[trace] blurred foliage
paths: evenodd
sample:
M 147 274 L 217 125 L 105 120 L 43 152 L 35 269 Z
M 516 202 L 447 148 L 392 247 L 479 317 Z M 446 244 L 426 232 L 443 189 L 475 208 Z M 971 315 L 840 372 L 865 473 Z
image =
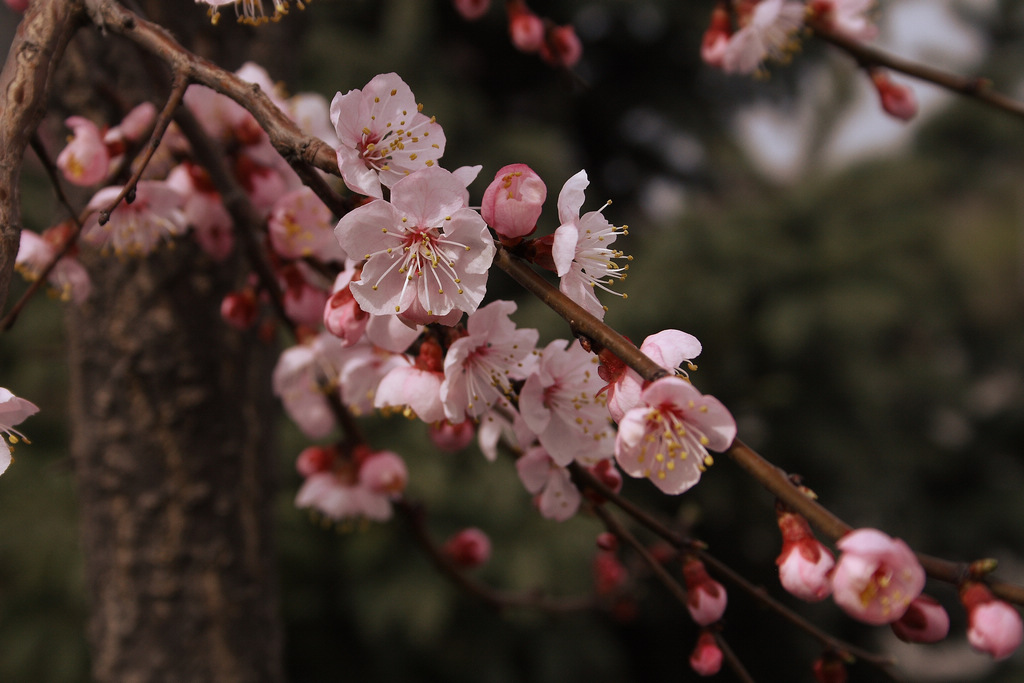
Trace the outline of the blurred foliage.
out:
M 332 93 L 360 87 L 376 73 L 397 70 L 446 129 L 446 166 L 483 163 L 474 197 L 506 162 L 528 162 L 549 182 L 542 232 L 557 226 L 554 205 L 561 182 L 583 167 L 591 174 L 586 211 L 612 198 L 607 217 L 632 226 L 623 246 L 634 258 L 625 301 L 610 300 L 608 321 L 636 341 L 665 327 L 685 328 L 705 344 L 693 381 L 734 409 L 743 438 L 782 468 L 802 474 L 826 505 L 856 526 L 878 526 L 921 550 L 953 559 L 998 556 L 1006 578 L 1024 582 L 1024 365 L 1024 199 L 1024 125 L 1004 114 L 958 100 L 920 127 L 911 146 L 833 173 L 810 172 L 788 185 L 755 173 L 731 128 L 734 112 L 757 98 L 786 108 L 824 53 L 818 47 L 767 82 L 725 77 L 700 67 L 696 51 L 712 3 L 561 0 L 534 4 L 557 22 L 573 21 L 586 45 L 577 79 L 511 49 L 499 7 L 474 24 L 462 22 L 446 0 L 319 1 L 287 19 L 309 22 L 301 79 L 289 89 Z M 548 616 L 520 610 L 497 614 L 460 593 L 433 571 L 401 521 L 362 529 L 325 529 L 290 504 L 299 480 L 292 463 L 305 442 L 292 426 L 282 436 L 278 536 L 290 674 L 297 683 L 357 677 L 383 681 L 642 681 L 685 677 L 697 629 L 657 584 L 645 582 L 634 620 L 591 614 Z M 58 306 L 39 299 L 0 343 L 3 384 L 44 407 L 25 427 L 34 444 L 18 447 L 16 464 L 0 481 L 0 681 L 86 681 L 85 612 L 63 412 L 66 402 Z M 423 425 L 398 419 L 370 421 L 370 439 L 408 456 L 412 497 L 426 502 L 437 540 L 465 525 L 480 526 L 495 540 L 494 558 L 479 577 L 503 588 L 579 596 L 589 590 L 596 521 L 582 518 L 560 525 L 538 518 L 507 460 L 488 464 L 473 447 L 455 455 L 430 452 Z M 770 496 L 721 457 L 697 488 L 679 498 L 666 499 L 645 482 L 626 482 L 628 495 L 693 528 L 715 554 L 778 596 L 773 560 L 779 545 Z M 733 589 L 724 633 L 757 680 L 806 680 L 818 646 Z M 953 589 L 935 585 L 931 592 L 949 607 L 955 625 L 950 644 L 899 652 L 913 679 L 1017 681 L 1023 655 L 999 665 L 968 651 Z M 985 72 L 1004 80 L 1023 72 L 1019 6 L 1003 1 L 994 17 L 973 18 L 990 42 Z M 827 629 L 871 647 L 896 648 L 890 637 L 844 619 L 831 604 L 803 605 L 780 598 Z M 563 323 L 535 301 L 521 301 L 517 322 L 540 327 L 542 342 L 568 333 Z M 45 184 L 32 180 L 26 191 L 27 224 L 41 230 L 53 216 Z M 515 297 L 516 289 L 502 274 L 493 275 L 490 297 Z M 851 670 L 853 681 L 878 681 L 877 673 L 859 664 Z M 855 77 L 851 65 L 831 63 L 838 84 Z M 816 123 L 818 137 L 836 122 L 827 116 Z

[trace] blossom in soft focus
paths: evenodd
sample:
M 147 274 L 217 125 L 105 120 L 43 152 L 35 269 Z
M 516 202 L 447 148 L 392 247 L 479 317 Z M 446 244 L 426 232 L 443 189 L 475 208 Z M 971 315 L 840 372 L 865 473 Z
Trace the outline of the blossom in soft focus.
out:
M 933 643 L 944 639 L 948 634 L 950 623 L 949 615 L 938 601 L 927 595 L 922 594 L 912 602 L 902 617 L 890 624 L 895 635 L 906 642 L 919 643 Z
M 192 227 L 194 237 L 203 251 L 216 261 L 220 262 L 226 260 L 234 250 L 234 234 L 233 221 L 212 181 L 204 168 L 186 161 L 173 169 L 167 177 L 167 185 L 179 193 L 183 199 L 182 209 L 187 223 Z
M 392 315 L 400 313 L 409 321 L 417 323 L 439 322 L 452 325 L 463 312 L 473 313 L 484 296 L 488 271 L 496 249 L 484 222 L 476 212 L 466 208 L 467 194 L 465 187 L 449 171 L 433 166 L 398 181 L 392 189 L 391 201 L 373 201 L 346 214 L 338 223 L 335 233 L 344 251 L 354 258 L 366 259 L 360 279 L 349 286 L 362 309 L 374 315 Z
M 845 663 L 841 657 L 831 652 L 828 652 L 814 662 L 812 669 L 815 680 L 819 683 L 845 683 L 848 679 L 848 671 Z
M 460 422 L 468 416 L 475 418 L 492 408 L 501 396 L 512 394 L 511 381 L 526 378 L 535 363 L 533 353 L 539 334 L 536 329 L 518 329 L 508 316 L 516 310 L 517 305 L 512 301 L 497 300 L 473 312 L 467 319 L 467 335 L 450 344 L 444 360 L 445 379 L 441 387 L 441 397 L 447 419 L 452 422 Z
M 453 0 L 453 4 L 457 12 L 465 19 L 469 21 L 473 21 L 482 17 L 489 9 L 491 4 L 491 0 Z
M 279 198 L 271 211 L 268 221 L 270 240 L 275 252 L 285 258 L 294 259 L 313 257 L 324 262 L 334 261 L 343 262 L 346 256 L 333 233 L 334 223 L 332 212 L 308 186 L 303 186 Z
M 329 294 L 320 286 L 319 275 L 309 265 L 301 261 L 295 261 L 284 266 L 278 270 L 279 280 L 283 288 L 282 302 L 285 313 L 294 323 L 312 329 L 317 328 L 322 321 Z
M 689 557 L 683 563 L 683 575 L 687 591 L 687 608 L 692 618 L 698 625 L 706 626 L 720 620 L 723 615 L 727 605 L 727 594 L 724 587 L 709 576 L 703 563 L 695 557 Z
M 576 513 L 582 500 L 580 492 L 572 482 L 568 470 L 556 464 L 543 447 L 537 446 L 530 449 L 516 461 L 516 469 L 521 482 L 528 492 L 535 496 L 535 502 L 541 514 L 546 518 L 561 522 L 573 517 Z
M 271 377 L 274 394 L 280 398 L 288 415 L 300 428 L 308 438 L 317 439 L 325 437 L 336 424 L 325 394 L 330 391 L 337 391 L 339 372 L 342 362 L 342 348 L 336 337 L 324 332 L 302 344 L 286 349 L 281 355 Z
M 731 14 L 729 7 L 721 1 L 716 4 L 711 16 L 710 24 L 703 37 L 701 47 L 701 59 L 710 66 L 721 68 L 723 59 L 731 36 L 733 32 Z
M 491 543 L 488 535 L 478 528 L 472 527 L 460 530 L 448 539 L 442 547 L 442 552 L 456 565 L 463 568 L 477 568 L 487 563 L 491 555 Z
M 918 105 L 912 89 L 908 86 L 893 82 L 885 71 L 880 69 L 871 69 L 870 74 L 871 80 L 878 93 L 882 109 L 891 116 L 904 121 L 908 121 L 916 116 L 918 109 Z
M 29 2 L 29 0 L 4 0 L 9 8 L 16 12 L 23 12 L 27 10 Z
M 540 176 L 525 164 L 518 163 L 505 166 L 497 172 L 494 179 L 485 191 L 482 202 L 481 213 L 484 220 L 503 240 L 515 241 L 530 234 L 535 230 L 547 193 L 546 186 Z
M 830 595 L 832 590 L 830 576 L 835 563 L 834 557 L 830 550 L 815 538 L 806 519 L 801 515 L 786 511 L 780 511 L 777 520 L 783 539 L 782 551 L 776 560 L 779 570 L 780 582 L 787 591 L 805 601 L 816 602 L 824 599 Z
M 299 474 L 307 478 L 315 474 L 332 470 L 338 458 L 337 448 L 315 445 L 305 448 L 296 459 L 296 469 Z
M 515 47 L 521 51 L 529 53 L 539 51 L 544 43 L 545 31 L 543 20 L 530 10 L 523 0 L 512 0 L 506 3 L 511 41 Z
M 702 631 L 694 649 L 690 656 L 689 661 L 691 667 L 700 676 L 711 676 L 716 674 L 720 671 L 723 659 L 723 654 L 713 634 L 707 631 Z
M 599 596 L 606 596 L 618 592 L 628 579 L 628 571 L 614 552 L 604 551 L 599 551 L 594 558 L 593 564 L 595 591 Z
M 1006 659 L 1019 648 L 1024 638 L 1024 626 L 1019 612 L 1009 603 L 996 599 L 988 587 L 981 583 L 969 582 L 961 586 L 960 596 L 968 614 L 968 641 L 973 648 L 998 660 Z
M 607 402 L 610 415 L 616 422 L 620 421 L 627 411 L 638 404 L 645 382 L 636 371 L 626 365 L 609 351 L 603 350 L 600 356 L 602 364 L 598 371 L 602 379 L 609 383 L 607 387 Z M 692 360 L 701 354 L 702 346 L 694 336 L 679 330 L 667 329 L 648 336 L 640 346 L 640 351 L 656 363 L 670 372 L 685 375 L 684 365 L 689 369 L 695 369 Z
M 341 389 L 342 403 L 356 416 L 365 415 L 373 412 L 378 387 L 383 377 L 396 367 L 407 367 L 409 362 L 406 356 L 381 347 L 365 338 L 351 347 L 343 347 L 335 340 L 339 347 L 340 374 L 338 383 Z
M 714 397 L 702 394 L 686 380 L 678 377 L 664 377 L 652 383 L 642 391 L 639 404 L 627 412 L 620 422 L 615 444 L 615 455 L 620 467 L 630 476 L 648 478 L 666 494 L 679 494 L 695 485 L 712 460 L 707 450 L 725 451 L 736 437 L 736 424 L 730 412 Z
M 619 235 L 627 234 L 627 226 L 618 227 L 611 225 L 602 213 L 607 203 L 600 210 L 578 215 L 586 196 L 584 192 L 589 183 L 586 172 L 580 171 L 565 183 L 558 197 L 558 214 L 560 225 L 555 231 L 552 254 L 557 274 L 561 279 L 559 289 L 567 296 L 597 318 L 602 320 L 606 311 L 598 300 L 594 290 L 598 288 L 616 294 L 609 287 L 613 280 L 624 279 L 629 265 L 619 266 L 614 259 L 625 257 L 623 252 L 609 248 Z
M 351 466 L 328 472 L 319 472 L 307 478 L 296 494 L 295 505 L 300 508 L 313 508 L 329 519 L 339 521 L 364 518 L 376 521 L 387 521 L 392 515 L 392 508 L 389 496 L 371 491 L 350 473 Z
M 94 123 L 80 116 L 71 116 L 64 122 L 73 132 L 69 143 L 59 154 L 55 163 L 68 181 L 76 185 L 87 186 L 100 182 L 107 177 L 110 165 L 110 156 L 100 130 Z
M 28 443 L 28 439 L 13 427 L 19 424 L 28 417 L 37 413 L 40 409 L 29 401 L 16 396 L 6 388 L 0 388 L 0 433 L 6 434 L 7 440 L 0 440 L 0 474 L 6 471 L 12 462 L 11 447 L 7 444 L 15 444 L 22 440 Z
M 749 12 L 738 17 L 740 29 L 731 36 L 721 56 L 721 67 L 728 73 L 750 74 L 760 69 L 766 60 L 785 62 L 797 44 L 795 36 L 804 22 L 805 7 L 803 3 L 790 0 L 760 0 Z
M 925 573 L 913 552 L 902 540 L 894 539 L 875 529 L 858 529 L 843 536 L 836 544 L 841 553 L 832 578 L 834 600 L 849 616 L 869 624 L 878 625 L 890 623 L 902 617 L 912 601 L 920 595 L 925 583 Z
M 811 0 L 807 5 L 813 16 L 815 22 L 834 32 L 855 40 L 866 41 L 874 40 L 879 30 L 867 15 L 876 5 L 875 0 Z
M 442 451 L 454 453 L 463 450 L 473 441 L 477 431 L 476 426 L 472 421 L 464 420 L 456 424 L 445 420 L 431 425 L 428 430 L 428 435 L 432 443 Z
M 352 191 L 376 198 L 383 198 L 381 186 L 392 187 L 400 180 L 418 170 L 433 167 L 444 152 L 445 138 L 442 128 L 433 118 L 422 114 L 410 88 L 396 73 L 376 75 L 362 90 L 352 90 L 343 95 L 339 92 L 331 102 L 330 115 L 338 136 L 338 163 L 344 182 Z
M 547 31 L 544 42 L 540 45 L 540 54 L 543 59 L 554 66 L 566 68 L 572 68 L 581 58 L 583 49 L 582 44 L 572 25 L 554 27 Z
M 91 281 L 85 268 L 73 257 L 66 255 L 58 260 L 47 276 L 48 283 L 63 301 L 71 300 L 80 305 L 91 293 Z M 45 237 L 26 229 L 22 229 L 15 267 L 24 278 L 30 281 L 37 280 L 47 265 L 53 261 L 58 249 Z M 55 230 L 46 234 L 60 234 L 63 230 Z
M 359 478 L 361 483 L 374 493 L 390 496 L 397 496 L 404 492 L 408 479 L 408 472 L 403 459 L 395 453 L 390 451 L 379 451 L 371 454 L 362 461 L 359 470 Z
M 222 300 L 220 310 L 221 318 L 233 327 L 240 330 L 249 330 L 258 318 L 259 307 L 255 291 L 250 288 L 235 292 L 229 292 Z
M 601 383 L 596 371 L 596 358 L 574 341 L 567 346 L 565 340 L 554 340 L 540 352 L 540 362 L 524 383 L 519 395 L 519 409 L 525 425 L 537 435 L 540 443 L 559 466 L 566 466 L 575 460 L 585 464 L 593 464 L 610 456 L 614 449 L 613 434 L 608 420 L 604 397 L 597 394 Z
M 92 212 L 83 226 L 82 240 L 95 245 L 110 248 L 118 255 L 142 256 L 150 253 L 161 243 L 186 232 L 187 222 L 183 212 L 181 195 L 164 182 L 140 179 L 135 190 L 135 199 L 130 204 L 123 199 L 110 215 L 106 224 L 99 225 L 99 211 L 107 209 L 123 188 L 116 186 L 107 187 L 96 193 L 86 208 Z

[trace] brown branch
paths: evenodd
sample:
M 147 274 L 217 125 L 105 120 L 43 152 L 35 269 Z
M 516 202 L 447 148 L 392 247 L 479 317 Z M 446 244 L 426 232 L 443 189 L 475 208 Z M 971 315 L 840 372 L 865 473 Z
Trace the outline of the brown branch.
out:
M 948 90 L 979 101 L 1019 117 L 1024 117 L 1024 103 L 992 90 L 990 80 L 977 77 L 964 77 L 896 56 L 879 49 L 829 30 L 818 22 L 812 22 L 810 26 L 816 36 L 848 53 L 862 67 L 867 68 L 881 66 L 936 85 Z
M 551 598 L 543 596 L 539 592 L 521 593 L 511 593 L 499 591 L 471 578 L 453 564 L 434 543 L 427 528 L 425 511 L 422 506 L 402 499 L 395 503 L 395 507 L 407 521 L 418 544 L 439 571 L 460 589 L 491 607 L 498 610 L 513 607 L 525 607 L 553 613 L 567 613 L 600 608 L 600 604 L 594 597 L 576 598 Z
M 18 28 L 0 77 L 0 307 L 6 302 L 21 235 L 20 184 L 21 167 L 25 150 L 44 113 L 53 70 L 68 41 L 83 19 L 83 7 L 79 0 L 35 0 L 29 6 Z
M 149 139 L 141 161 L 131 177 L 108 207 L 99 212 L 99 224 L 104 225 L 109 221 L 110 215 L 125 197 L 130 197 L 129 203 L 134 200 L 135 190 L 138 183 L 156 151 L 181 101 L 188 86 L 188 81 L 179 74 L 175 74 L 170 93 L 163 109 L 157 117 L 154 129 Z

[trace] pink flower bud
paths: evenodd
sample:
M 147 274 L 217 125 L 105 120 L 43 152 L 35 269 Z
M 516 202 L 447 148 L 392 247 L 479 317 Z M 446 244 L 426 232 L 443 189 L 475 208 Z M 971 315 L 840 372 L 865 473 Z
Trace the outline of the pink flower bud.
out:
M 723 654 L 713 635 L 707 631 L 702 631 L 699 637 L 695 648 L 690 657 L 689 662 L 694 671 L 701 676 L 711 676 L 717 674 L 721 669 Z
M 509 29 L 512 43 L 517 49 L 528 53 L 538 51 L 544 43 L 545 31 L 543 21 L 526 6 L 522 0 L 508 4 Z
M 618 548 L 618 539 L 612 532 L 603 532 L 598 535 L 596 539 L 596 546 L 602 550 L 614 553 Z
M 458 452 L 468 446 L 476 434 L 476 427 L 472 421 L 466 420 L 457 424 L 453 424 L 447 420 L 431 425 L 428 431 L 431 441 L 440 449 L 447 452 Z
M 530 234 L 534 231 L 546 197 L 546 186 L 539 176 L 525 164 L 518 163 L 505 166 L 497 172 L 494 179 L 485 191 L 480 212 L 484 220 L 503 239 L 516 240 Z
M 776 561 L 779 568 L 780 582 L 786 590 L 798 598 L 810 602 L 817 602 L 829 596 L 832 590 L 830 575 L 835 563 L 832 553 L 814 537 L 805 518 L 797 514 L 789 512 L 781 512 L 778 516 L 778 523 L 783 536 L 782 550 Z
M 16 12 L 23 12 L 27 10 L 29 4 L 28 0 L 5 0 L 5 1 L 9 8 Z
M 701 626 L 706 626 L 720 620 L 726 608 L 727 602 L 727 594 L 724 587 L 708 575 L 704 566 L 700 560 L 691 557 L 684 562 L 683 569 L 683 575 L 688 594 L 687 607 L 694 621 Z
M 251 290 L 244 290 L 239 292 L 232 292 L 226 295 L 222 301 L 220 310 L 221 316 L 227 323 L 240 330 L 248 330 L 257 319 L 258 309 L 255 293 Z
M 303 450 L 299 455 L 296 462 L 296 470 L 304 477 L 309 477 L 318 473 L 331 471 L 337 458 L 337 454 L 334 448 L 321 446 L 310 446 Z
M 607 596 L 619 590 L 626 581 L 628 574 L 626 569 L 613 552 L 601 551 L 595 555 L 593 567 L 596 593 L 601 596 Z
M 546 39 L 540 48 L 540 53 L 543 59 L 555 66 L 570 68 L 576 64 L 582 55 L 582 45 L 572 25 L 553 27 L 547 32 Z
M 890 115 L 900 120 L 907 121 L 911 119 L 917 114 L 918 106 L 913 91 L 907 86 L 892 82 L 884 71 L 875 69 L 871 73 L 871 79 L 877 90 L 883 110 Z
M 406 466 L 402 458 L 393 452 L 387 451 L 380 451 L 369 456 L 362 464 L 359 471 L 359 482 L 375 493 L 390 495 L 397 495 L 403 493 L 408 480 L 408 474 Z
M 990 655 L 996 660 L 1001 660 L 1010 656 L 1021 644 L 1024 634 L 1024 626 L 1020 615 L 1014 607 L 1003 601 L 996 599 L 985 584 L 970 582 L 961 587 L 961 600 L 968 612 L 968 641 L 974 649 Z
M 712 12 L 710 24 L 703 37 L 701 48 L 701 58 L 708 65 L 721 68 L 729 39 L 732 34 L 732 23 L 729 9 L 725 4 L 720 2 Z
M 874 625 L 890 623 L 902 617 L 912 601 L 920 595 L 925 583 L 925 572 L 906 543 L 898 539 L 894 539 L 875 529 L 858 529 L 843 536 L 837 544 L 842 553 L 834 571 L 832 580 L 835 602 L 853 618 Z
M 447 540 L 443 547 L 443 552 L 456 564 L 464 568 L 475 568 L 483 565 L 489 560 L 491 553 L 491 543 L 487 535 L 481 530 L 477 528 L 466 528 L 457 533 Z
M 323 317 L 324 325 L 328 332 L 342 340 L 345 347 L 352 346 L 362 338 L 370 318 L 368 314 L 360 308 L 351 293 L 350 289 L 346 286 L 329 297 L 323 311 Z
M 891 627 L 896 636 L 907 642 L 916 643 L 933 643 L 944 639 L 948 633 L 950 623 L 948 613 L 934 598 L 922 594 L 910 604 L 905 614 L 898 620 L 892 623 Z
M 479 19 L 487 12 L 490 7 L 490 0 L 454 0 L 453 3 L 456 10 L 463 18 L 469 21 L 473 21 Z

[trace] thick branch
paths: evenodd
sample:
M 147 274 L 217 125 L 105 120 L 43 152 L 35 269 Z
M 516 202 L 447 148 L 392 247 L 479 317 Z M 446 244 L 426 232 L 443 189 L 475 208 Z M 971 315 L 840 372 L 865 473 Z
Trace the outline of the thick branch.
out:
M 65 0 L 38 0 L 31 3 L 18 29 L 0 77 L 0 307 L 5 303 L 20 241 L 21 225 L 20 196 L 20 175 L 24 152 L 44 114 L 52 70 L 83 16 L 82 2 Z

